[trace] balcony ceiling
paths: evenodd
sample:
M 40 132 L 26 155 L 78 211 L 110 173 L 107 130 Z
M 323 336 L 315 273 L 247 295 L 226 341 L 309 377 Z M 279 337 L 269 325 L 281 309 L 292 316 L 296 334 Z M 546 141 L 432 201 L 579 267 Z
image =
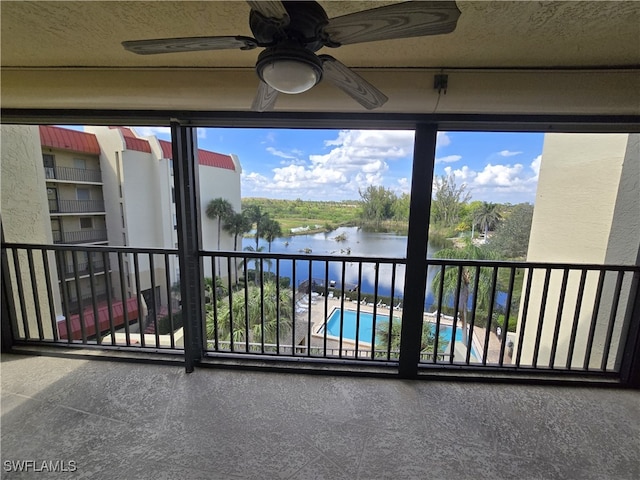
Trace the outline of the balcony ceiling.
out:
M 1 44 L 4 106 L 28 106 L 25 89 L 49 88 L 50 95 L 71 102 L 71 106 L 82 106 L 72 94 L 71 83 L 86 93 L 88 75 L 94 75 L 97 83 L 109 81 L 110 91 L 96 100 L 99 106 L 130 106 L 131 84 L 147 79 L 146 102 L 158 101 L 162 106 L 192 108 L 248 109 L 258 81 L 253 69 L 260 48 L 250 51 L 231 50 L 139 56 L 124 50 L 120 43 L 125 40 L 170 37 L 222 35 L 252 35 L 248 25 L 249 6 L 244 2 L 178 2 L 174 1 L 152 2 L 44 2 L 2 1 L 1 5 L 2 21 Z M 488 82 L 498 88 L 495 79 L 515 74 L 514 69 L 533 69 L 531 78 L 550 69 L 581 69 L 620 72 L 621 68 L 637 68 L 640 63 L 640 2 L 549 2 L 457 1 L 461 14 L 456 31 L 446 35 L 383 41 L 323 49 L 317 53 L 329 53 L 356 70 L 388 94 L 390 101 L 383 109 L 395 111 L 417 108 L 411 100 L 421 91 L 430 94 L 433 73 L 441 69 L 474 75 L 501 74 Z M 279 109 L 308 110 L 320 109 L 324 98 L 333 110 L 352 109 L 351 101 L 333 87 L 322 84 L 307 93 L 277 101 Z M 354 1 L 320 1 L 330 18 L 394 2 Z M 189 89 L 203 93 L 186 93 L 182 87 L 183 102 L 166 100 L 167 89 L 188 78 L 192 79 Z M 226 97 L 218 100 L 211 98 L 211 85 Z M 164 83 L 149 78 L 160 74 L 158 69 L 166 73 Z M 207 88 L 209 93 L 203 105 L 200 97 Z M 459 85 L 472 81 L 461 76 Z M 428 102 L 420 109 L 429 111 Z M 45 70 L 37 75 L 33 68 Z M 355 103 L 352 110 L 361 111 Z

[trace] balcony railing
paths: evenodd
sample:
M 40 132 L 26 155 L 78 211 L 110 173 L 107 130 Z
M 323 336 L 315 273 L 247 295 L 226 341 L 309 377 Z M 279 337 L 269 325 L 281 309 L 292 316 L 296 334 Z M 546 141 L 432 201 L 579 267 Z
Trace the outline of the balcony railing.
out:
M 104 200 L 62 200 L 48 199 L 50 213 L 103 213 L 105 210 Z
M 108 241 L 107 231 L 104 229 L 89 229 L 79 231 L 63 232 L 57 231 L 53 233 L 53 242 L 56 244 L 62 243 L 71 244 L 81 243 L 104 242 Z
M 424 292 L 405 282 L 406 260 L 394 258 L 273 254 L 250 252 L 200 252 L 202 291 L 192 291 L 174 279 L 178 251 L 90 246 L 37 246 L 6 243 L 3 247 L 3 274 L 11 280 L 11 333 L 15 344 L 73 345 L 183 351 L 179 339 L 183 319 L 201 347 L 205 362 L 286 360 L 315 365 L 319 363 L 361 368 L 397 369 L 410 346 L 417 347 L 414 360 L 419 375 L 450 373 L 474 375 L 546 376 L 608 381 L 619 381 L 630 355 L 628 349 L 638 341 L 640 319 L 634 312 L 640 273 L 640 266 L 600 265 L 429 259 L 423 263 L 428 286 Z M 57 272 L 68 274 L 67 252 L 91 254 L 92 260 L 111 265 L 112 272 L 105 275 L 105 299 L 95 286 L 96 276 L 90 274 L 85 286 L 60 281 L 59 305 L 53 294 Z M 169 305 L 179 301 L 180 292 L 194 294 L 201 308 L 194 318 L 184 318 Z M 91 295 L 78 302 L 76 315 L 72 300 L 78 294 L 70 288 L 90 288 Z M 416 297 L 425 302 L 421 313 L 404 307 L 415 303 Z M 402 334 L 408 327 L 422 332 L 417 338 Z M 76 261 L 74 276 L 85 266 Z M 154 334 L 140 335 L 151 324 Z M 63 336 L 57 318 L 66 323 Z M 124 270 L 127 259 L 130 272 Z
M 76 277 L 76 275 L 80 277 L 85 276 L 91 274 L 97 274 L 104 273 L 106 269 L 105 264 L 102 258 L 98 257 L 98 260 L 93 260 L 91 263 L 87 261 L 83 262 L 77 262 L 76 266 L 72 263 L 66 263 L 64 271 L 66 279 L 71 279 Z
M 75 182 L 85 182 L 102 183 L 101 170 L 82 169 L 56 166 L 57 167 L 45 167 L 45 175 L 47 180 L 61 180 Z

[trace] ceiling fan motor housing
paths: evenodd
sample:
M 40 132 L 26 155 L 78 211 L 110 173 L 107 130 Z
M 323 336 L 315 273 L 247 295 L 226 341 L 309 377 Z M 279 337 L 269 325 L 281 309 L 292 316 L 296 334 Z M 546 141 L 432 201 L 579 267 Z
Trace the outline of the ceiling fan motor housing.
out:
M 266 46 L 274 46 L 284 42 L 297 42 L 311 52 L 315 52 L 324 46 L 321 33 L 323 28 L 328 22 L 328 18 L 323 8 L 316 1 L 282 1 L 289 16 L 289 24 L 283 27 L 271 19 L 265 17 L 255 10 L 251 10 L 249 21 L 251 30 L 256 40 Z

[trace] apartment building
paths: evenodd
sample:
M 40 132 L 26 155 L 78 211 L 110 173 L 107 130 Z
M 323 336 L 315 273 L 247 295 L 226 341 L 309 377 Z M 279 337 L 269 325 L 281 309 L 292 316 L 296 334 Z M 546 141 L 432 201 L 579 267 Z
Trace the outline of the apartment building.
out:
M 100 148 L 96 136 L 74 130 L 50 126 L 39 126 L 39 132 L 47 199 L 53 244 L 83 244 L 104 245 L 108 244 L 105 206 L 100 159 Z M 57 262 L 59 278 L 65 282 L 62 286 L 63 298 L 67 298 L 69 312 L 73 315 L 78 315 L 79 311 L 92 295 L 92 286 L 98 301 L 106 300 L 106 290 L 105 273 L 109 271 L 109 266 L 101 256 L 95 255 L 90 259 L 86 252 L 67 252 Z M 89 273 L 93 273 L 93 287 L 89 279 Z
M 172 249 L 177 247 L 176 214 L 171 143 L 153 136 L 139 137 L 133 129 L 122 127 L 85 127 L 85 131 L 50 126 L 30 127 L 2 128 L 6 151 L 15 154 L 16 160 L 40 171 L 31 200 L 37 200 L 46 216 L 43 220 L 50 229 L 45 238 L 31 240 L 43 243 L 85 245 L 101 245 Z M 169 256 L 169 266 L 152 255 L 121 255 L 66 251 L 50 258 L 49 264 L 53 286 L 55 310 L 60 338 L 67 338 L 68 325 L 64 311 L 69 313 L 72 338 L 80 339 L 80 334 L 91 337 L 108 325 L 106 299 L 112 299 L 115 326 L 123 326 L 125 314 L 130 324 L 139 324 L 139 316 L 150 318 L 150 314 L 164 315 L 170 307 L 175 310 L 179 306 L 169 293 L 180 277 L 177 256 Z M 200 211 L 204 212 L 208 201 L 220 197 L 226 199 L 240 212 L 240 163 L 237 157 L 199 149 Z M 218 244 L 216 222 L 204 216 L 201 220 L 203 249 L 216 249 Z M 223 230 L 220 245 L 222 249 L 233 249 L 233 238 Z M 27 144 L 34 146 L 23 152 L 19 146 Z M 80 315 L 86 328 L 83 334 L 80 330 Z M 91 298 L 98 300 L 95 311 Z M 93 321 L 97 311 L 98 322 Z

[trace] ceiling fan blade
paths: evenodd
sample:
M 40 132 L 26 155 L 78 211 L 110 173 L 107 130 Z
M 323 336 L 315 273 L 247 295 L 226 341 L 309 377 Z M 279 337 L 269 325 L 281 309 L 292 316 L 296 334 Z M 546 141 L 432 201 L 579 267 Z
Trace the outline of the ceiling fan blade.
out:
M 340 44 L 351 44 L 382 40 L 443 34 L 452 32 L 456 27 L 460 13 L 455 1 L 410 1 L 371 9 L 330 19 L 324 31 L 329 37 L 331 41 Z
M 273 109 L 278 95 L 278 91 L 273 88 L 263 81 L 260 81 L 257 92 L 251 107 L 252 111 L 256 111 L 261 112 Z
M 250 5 L 251 9 L 257 11 L 263 16 L 269 19 L 273 23 L 279 26 L 285 26 L 289 24 L 290 18 L 282 2 L 277 0 L 273 1 L 253 1 L 247 0 L 247 3 Z
M 377 108 L 387 102 L 388 97 L 358 74 L 334 58 L 328 55 L 318 55 L 323 62 L 324 77 L 369 110 Z
M 216 36 L 214 37 L 197 37 L 154 39 L 145 40 L 127 41 L 122 42 L 123 47 L 127 50 L 137 54 L 143 55 L 182 52 L 210 50 L 237 49 L 248 50 L 256 48 L 257 44 L 256 40 L 250 37 L 236 36 Z

